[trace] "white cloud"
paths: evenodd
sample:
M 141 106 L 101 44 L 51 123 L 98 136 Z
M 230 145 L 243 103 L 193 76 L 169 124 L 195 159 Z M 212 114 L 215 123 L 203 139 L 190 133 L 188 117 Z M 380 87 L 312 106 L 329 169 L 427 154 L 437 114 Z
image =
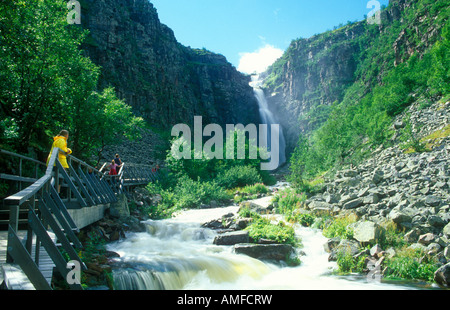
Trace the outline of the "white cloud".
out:
M 284 51 L 268 44 L 265 45 L 265 46 L 254 52 L 250 53 L 241 53 L 240 64 L 239 62 L 238 70 L 242 72 L 247 74 L 258 73 L 262 73 L 272 64 L 279 58 L 283 55 Z

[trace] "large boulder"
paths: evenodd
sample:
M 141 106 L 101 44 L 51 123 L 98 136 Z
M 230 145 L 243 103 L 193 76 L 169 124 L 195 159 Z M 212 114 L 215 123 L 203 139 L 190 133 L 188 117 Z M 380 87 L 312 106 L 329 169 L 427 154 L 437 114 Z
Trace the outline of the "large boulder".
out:
M 412 221 L 412 217 L 406 213 L 401 211 L 402 210 L 394 209 L 389 213 L 388 218 L 391 220 L 395 223 L 399 224 L 404 223 L 409 223 Z
M 380 237 L 382 233 L 382 227 L 377 224 L 373 222 L 369 221 L 365 221 L 363 222 L 359 222 L 355 225 L 354 230 L 354 236 L 353 234 L 354 239 L 360 242 L 361 243 L 372 243 L 377 241 Z
M 448 263 L 440 268 L 435 272 L 434 279 L 439 285 L 450 288 L 450 263 Z
M 284 261 L 288 260 L 291 256 L 295 254 L 295 250 L 291 245 L 281 244 L 237 244 L 233 247 L 236 254 L 244 254 L 251 257 L 262 260 L 267 260 Z
M 233 232 L 230 232 L 222 234 L 219 235 L 215 237 L 214 242 L 215 245 L 226 245 L 226 246 L 230 245 L 234 245 L 240 243 L 248 243 L 249 241 L 249 235 L 248 231 L 237 231 Z
M 332 212 L 333 206 L 330 204 L 326 202 L 320 201 L 311 201 L 308 206 L 311 210 L 314 215 L 316 215 L 331 214 Z
M 109 212 L 111 217 L 116 218 L 124 219 L 129 217 L 130 215 L 127 198 L 125 194 L 120 194 L 122 195 L 118 195 L 118 201 L 110 204 Z
M 438 197 L 431 195 L 430 195 L 425 198 L 425 204 L 432 207 L 436 207 L 440 205 L 441 201 L 442 200 Z

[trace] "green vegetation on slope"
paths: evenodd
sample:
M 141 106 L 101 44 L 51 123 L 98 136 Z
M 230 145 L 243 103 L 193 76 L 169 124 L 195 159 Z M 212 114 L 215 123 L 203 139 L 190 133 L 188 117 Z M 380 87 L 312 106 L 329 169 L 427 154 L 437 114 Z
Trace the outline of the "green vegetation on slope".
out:
M 317 107 L 311 110 L 308 117 L 312 122 L 321 123 L 312 133 L 301 136 L 291 159 L 291 180 L 298 185 L 302 185 L 304 179 L 310 178 L 339 165 L 355 163 L 369 153 L 372 148 L 382 144 L 387 145 L 392 135 L 390 128 L 394 117 L 402 112 L 413 102 L 420 98 L 425 101 L 432 102 L 449 95 L 450 89 L 450 60 L 449 51 L 450 26 L 448 22 L 450 8 L 445 1 L 435 1 L 423 0 L 415 3 L 403 13 L 403 22 L 395 21 L 387 26 L 385 31 L 380 33 L 378 27 L 367 25 L 367 32 L 358 39 L 365 47 L 355 58 L 360 59 L 355 75 L 355 81 L 344 90 L 342 99 L 325 108 Z M 429 49 L 409 55 L 406 51 L 398 51 L 399 55 L 395 55 L 393 44 L 402 32 L 409 45 L 416 46 L 419 51 L 424 47 L 423 38 L 418 37 L 416 33 L 423 33 L 434 25 L 442 25 L 442 30 L 438 40 Z M 432 20 L 419 24 L 423 29 L 412 32 L 411 27 L 418 18 L 425 16 Z M 395 58 L 400 55 L 404 61 L 394 66 Z

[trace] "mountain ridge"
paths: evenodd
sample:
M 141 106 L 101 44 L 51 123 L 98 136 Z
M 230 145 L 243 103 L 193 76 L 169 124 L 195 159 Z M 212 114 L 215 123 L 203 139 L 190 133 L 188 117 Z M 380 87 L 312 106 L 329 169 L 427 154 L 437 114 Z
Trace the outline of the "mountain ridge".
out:
M 341 103 L 349 94 L 356 83 L 360 83 L 358 97 L 352 100 L 355 101 L 371 92 L 374 86 L 383 84 L 383 78 L 389 71 L 408 60 L 412 55 L 417 54 L 421 57 L 440 39 L 440 34 L 446 20 L 445 13 L 448 8 L 444 1 L 426 1 L 394 0 L 381 14 L 381 24 L 369 25 L 365 20 L 347 25 L 341 28 L 319 34 L 307 39 L 294 40 L 283 56 L 265 72 L 265 88 L 269 104 L 287 132 L 288 148 L 291 153 L 296 146 L 300 134 L 309 134 L 318 128 L 327 120 L 333 105 Z

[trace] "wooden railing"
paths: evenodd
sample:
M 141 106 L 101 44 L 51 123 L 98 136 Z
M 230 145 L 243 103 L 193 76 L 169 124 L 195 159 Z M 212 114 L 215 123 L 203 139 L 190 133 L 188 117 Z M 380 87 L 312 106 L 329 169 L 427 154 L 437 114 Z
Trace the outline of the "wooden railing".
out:
M 79 194 L 78 190 L 74 186 L 67 172 L 61 165 L 58 159 L 60 150 L 55 147 L 44 176 L 25 189 L 4 199 L 4 204 L 10 207 L 10 215 L 8 232 L 7 263 L 14 263 L 19 265 L 35 288 L 45 290 L 51 289 L 50 285 L 39 270 L 39 251 L 41 243 L 63 277 L 68 277 L 67 263 L 59 250 L 48 233 L 46 226 L 50 227 L 53 232 L 70 258 L 79 262 L 83 270 L 87 269 L 74 249 L 83 247 L 74 233 L 78 230 L 54 186 L 59 183 L 58 173 L 62 174 L 65 181 L 69 183 L 69 186 Z M 19 208 L 25 204 L 29 204 L 28 219 L 28 228 L 25 243 L 17 237 L 18 229 L 18 222 Z M 82 289 L 81 283 L 73 283 L 68 285 L 73 289 Z M 33 235 L 36 235 L 35 242 L 35 258 L 31 256 L 33 244 Z
M 12 156 L 20 159 L 19 176 L 5 173 L 0 174 L 0 179 L 32 184 L 3 200 L 3 205 L 9 207 L 7 263 L 14 263 L 19 265 L 36 289 L 51 289 L 50 285 L 39 270 L 39 250 L 41 243 L 63 277 L 67 277 L 69 272 L 66 261 L 50 236 L 48 228 L 53 232 L 64 250 L 72 261 L 78 261 L 82 269 L 86 268 L 75 249 L 83 248 L 75 233 L 79 231 L 68 211 L 68 207 L 73 208 L 81 208 L 117 202 L 116 194 L 129 194 L 130 188 L 147 184 L 158 179 L 158 173 L 150 166 L 142 166 L 122 165 L 118 175 L 110 175 L 104 172 L 105 165 L 99 170 L 72 156 L 67 156 L 68 168 L 64 169 L 58 158 L 60 149 L 55 148 L 47 166 L 39 161 L 20 155 L 5 151 L 0 152 L 4 155 Z M 27 235 L 24 241 L 18 237 L 20 209 L 27 208 Z M 36 165 L 35 179 L 22 175 L 22 162 L 25 160 Z M 71 289 L 82 289 L 80 283 L 69 284 Z M 39 177 L 38 169 L 44 168 L 43 176 Z M 33 246 L 35 250 L 35 258 L 31 255 Z

